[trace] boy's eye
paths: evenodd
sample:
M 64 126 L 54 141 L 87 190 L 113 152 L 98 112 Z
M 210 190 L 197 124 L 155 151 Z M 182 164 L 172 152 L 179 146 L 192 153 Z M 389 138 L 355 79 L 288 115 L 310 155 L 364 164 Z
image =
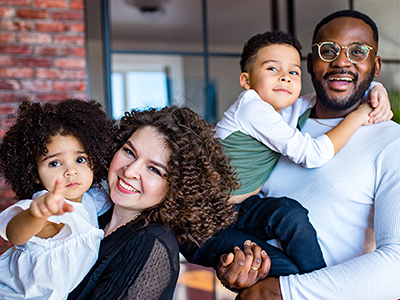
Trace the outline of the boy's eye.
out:
M 273 67 L 268 67 L 267 70 L 276 71 L 277 71 L 277 68 Z
M 299 72 L 295 71 L 291 71 L 290 74 L 293 75 L 299 75 Z
M 79 157 L 76 159 L 76 163 L 81 164 L 85 163 L 87 160 L 85 157 Z
M 61 163 L 58 161 L 53 161 L 49 163 L 49 167 L 51 168 L 55 168 L 56 167 L 61 166 Z

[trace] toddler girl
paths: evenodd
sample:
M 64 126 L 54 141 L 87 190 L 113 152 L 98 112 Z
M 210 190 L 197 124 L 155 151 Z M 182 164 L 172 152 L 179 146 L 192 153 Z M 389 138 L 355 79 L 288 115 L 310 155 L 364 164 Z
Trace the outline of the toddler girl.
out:
M 0 213 L 0 236 L 16 245 L 0 256 L 0 299 L 65 299 L 70 291 L 78 285 L 97 259 L 100 242 L 104 233 L 98 227 L 97 216 L 103 214 L 110 206 L 109 197 L 98 185 L 107 175 L 108 166 L 113 153 L 113 143 L 111 139 L 116 129 L 113 121 L 109 120 L 99 104 L 94 101 L 87 102 L 76 99 L 68 99 L 55 103 L 40 104 L 25 101 L 19 107 L 15 122 L 7 132 L 0 147 L 0 171 L 10 185 L 20 201 Z

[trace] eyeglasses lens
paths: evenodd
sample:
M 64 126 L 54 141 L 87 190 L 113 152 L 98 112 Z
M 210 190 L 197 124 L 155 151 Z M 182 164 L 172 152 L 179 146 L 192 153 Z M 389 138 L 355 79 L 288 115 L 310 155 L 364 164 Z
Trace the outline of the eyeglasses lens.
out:
M 333 61 L 338 55 L 340 51 L 340 49 L 337 44 L 331 43 L 325 43 L 323 44 L 322 44 L 319 50 L 320 50 L 320 54 L 322 58 L 328 61 Z
M 361 45 L 355 44 L 357 45 L 353 45 L 348 48 L 348 55 L 349 55 L 351 60 L 355 62 L 362 62 L 366 59 L 367 55 L 368 57 L 369 49 L 363 45 Z
M 359 63 L 364 61 L 367 57 L 369 53 L 369 49 L 364 45 L 355 44 L 350 46 L 349 46 L 347 50 L 348 57 L 352 62 Z M 323 43 L 320 47 L 319 51 L 322 58 L 327 61 L 332 61 L 336 59 L 340 52 L 341 48 L 337 44 L 333 43 Z

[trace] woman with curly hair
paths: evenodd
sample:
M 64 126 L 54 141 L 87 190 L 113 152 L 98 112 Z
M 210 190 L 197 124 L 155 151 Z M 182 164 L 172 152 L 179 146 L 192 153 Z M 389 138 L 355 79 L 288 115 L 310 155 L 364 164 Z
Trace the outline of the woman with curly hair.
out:
M 152 109 L 147 111 L 126 113 L 121 120 L 117 142 L 119 150 L 115 153 L 109 168 L 108 178 L 110 189 L 110 196 L 114 204 L 113 208 L 99 219 L 100 226 L 105 232 L 105 237 L 102 241 L 98 260 L 78 287 L 70 294 L 69 299 L 172 299 L 179 271 L 179 251 L 178 244 L 187 243 L 199 246 L 219 229 L 232 223 L 235 217 L 232 204 L 227 203 L 231 191 L 239 187 L 228 159 L 224 154 L 211 126 L 195 113 L 187 108 L 167 107 L 160 110 Z
M 98 226 L 97 217 L 107 211 L 111 205 L 108 195 L 99 185 L 106 176 L 114 148 L 113 136 L 117 128 L 113 121 L 109 120 L 99 104 L 94 101 L 87 102 L 76 99 L 67 99 L 61 102 L 44 104 L 28 102 L 24 102 L 19 106 L 15 121 L 5 135 L 0 147 L 0 170 L 20 201 L 0 213 L 0 233 L 3 238 L 12 242 L 15 246 L 7 250 L 0 258 L 0 299 L 66 299 L 68 293 L 76 287 L 90 269 L 97 259 L 100 243 L 104 233 Z

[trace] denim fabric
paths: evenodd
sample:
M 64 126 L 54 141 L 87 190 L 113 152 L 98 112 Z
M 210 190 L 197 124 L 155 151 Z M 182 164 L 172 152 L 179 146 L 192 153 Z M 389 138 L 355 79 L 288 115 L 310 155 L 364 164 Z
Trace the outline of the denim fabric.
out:
M 261 198 L 258 196 L 253 196 L 237 206 L 239 213 L 237 221 L 232 225 L 235 229 L 254 236 L 262 240 L 278 239 L 284 252 L 295 264 L 301 273 L 306 273 L 326 266 L 317 239 L 316 232 L 308 218 L 308 211 L 296 201 L 285 197 L 279 198 Z
M 235 206 L 239 213 L 236 222 L 228 228 L 222 229 L 199 247 L 189 247 L 185 245 L 180 245 L 180 251 L 189 262 L 215 268 L 221 255 L 233 251 L 234 246 L 238 246 L 242 249 L 244 242 L 250 240 L 258 245 L 267 252 L 271 260 L 271 268 L 268 277 L 277 277 L 292 274 L 309 272 L 326 266 L 316 237 L 316 233 L 308 219 L 308 211 L 296 201 L 286 198 L 261 198 L 257 196 L 252 196 L 242 203 Z M 265 241 L 276 238 L 280 240 L 283 251 L 265 242 Z
M 194 247 L 190 248 L 185 245 L 180 245 L 180 251 L 189 262 L 201 265 L 203 266 L 216 268 L 218 262 L 222 254 L 228 253 L 233 251 L 234 246 L 238 246 L 243 250 L 243 245 L 246 240 L 250 240 L 258 245 L 267 252 L 271 260 L 271 267 L 268 277 L 278 277 L 281 275 L 286 275 L 298 273 L 300 272 L 293 262 L 279 249 L 269 244 L 250 235 L 232 228 L 228 228 L 219 231 L 219 232 L 202 244 L 200 248 Z

